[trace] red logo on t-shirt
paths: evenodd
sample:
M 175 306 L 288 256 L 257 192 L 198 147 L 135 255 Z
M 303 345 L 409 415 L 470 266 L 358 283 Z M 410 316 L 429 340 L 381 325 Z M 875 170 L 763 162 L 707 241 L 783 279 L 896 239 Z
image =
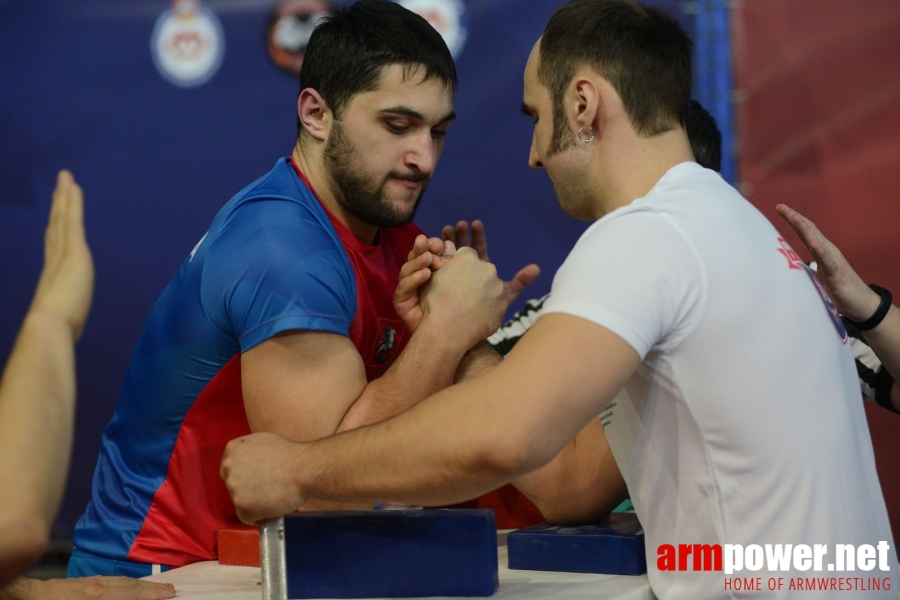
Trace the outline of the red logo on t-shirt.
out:
M 805 272 L 819 294 L 822 300 L 829 318 L 836 330 L 842 344 L 847 344 L 848 340 L 847 332 L 840 315 L 834 303 L 816 279 L 815 274 L 810 267 L 806 265 L 798 255 L 783 238 L 778 238 L 778 242 L 782 246 L 776 250 L 787 258 L 790 269 L 797 269 Z
M 782 237 L 777 239 L 781 246 L 782 247 L 777 250 L 786 257 L 789 264 L 789 268 L 802 270 L 806 268 L 805 264 L 799 256 Z

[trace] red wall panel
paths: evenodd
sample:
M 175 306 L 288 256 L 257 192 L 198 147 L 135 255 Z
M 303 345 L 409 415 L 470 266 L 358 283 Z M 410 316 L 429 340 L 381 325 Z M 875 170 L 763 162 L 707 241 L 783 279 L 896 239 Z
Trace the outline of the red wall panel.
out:
M 788 226 L 775 214 L 774 205 L 785 202 L 807 216 L 839 247 L 866 281 L 881 283 L 900 297 L 900 3 L 895 0 L 789 0 L 746 0 L 734 9 L 735 74 L 739 180 L 743 193 L 781 230 L 802 256 L 809 256 Z M 876 406 L 867 406 L 877 463 L 896 539 L 900 539 L 900 418 Z

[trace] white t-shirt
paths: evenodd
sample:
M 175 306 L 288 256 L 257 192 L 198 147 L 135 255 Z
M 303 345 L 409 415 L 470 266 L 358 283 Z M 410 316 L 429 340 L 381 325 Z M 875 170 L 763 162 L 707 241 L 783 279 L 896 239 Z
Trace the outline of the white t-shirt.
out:
M 809 272 L 769 222 L 718 175 L 693 163 L 683 163 L 669 170 L 647 195 L 606 215 L 584 233 L 557 274 L 543 312 L 580 316 L 612 331 L 632 346 L 643 360 L 634 377 L 600 417 L 645 531 L 648 573 L 652 589 L 659 599 L 790 597 L 790 577 L 889 579 L 891 591 L 816 591 L 814 598 L 897 598 L 897 561 L 847 336 L 834 308 L 825 304 Z M 658 569 L 659 545 L 700 544 L 828 544 L 822 569 L 835 562 L 836 544 L 875 545 L 887 541 L 890 570 L 839 572 L 745 570 L 729 576 L 720 571 L 670 571 Z M 728 577 L 762 578 L 764 592 L 725 589 Z M 765 589 L 768 577 L 784 578 L 781 592 Z

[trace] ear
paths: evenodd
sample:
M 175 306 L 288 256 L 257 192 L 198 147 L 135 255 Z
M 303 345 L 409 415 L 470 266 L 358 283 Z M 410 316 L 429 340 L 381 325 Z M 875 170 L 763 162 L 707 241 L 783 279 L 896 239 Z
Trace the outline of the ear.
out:
M 600 88 L 594 80 L 588 77 L 575 75 L 572 90 L 574 96 L 572 105 L 574 109 L 573 117 L 578 128 L 582 128 L 586 131 L 592 127 L 595 136 L 600 134 L 603 118 L 604 107 L 603 96 Z
M 324 141 L 330 131 L 333 115 L 327 103 L 317 91 L 306 87 L 299 95 L 297 103 L 298 115 L 304 129 L 315 139 L 319 141 Z

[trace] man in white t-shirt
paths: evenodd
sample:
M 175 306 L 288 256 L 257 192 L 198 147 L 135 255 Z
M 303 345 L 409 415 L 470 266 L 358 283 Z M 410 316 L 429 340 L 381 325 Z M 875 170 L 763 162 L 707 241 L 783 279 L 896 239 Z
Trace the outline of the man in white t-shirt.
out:
M 249 523 L 291 512 L 310 498 L 384 500 L 422 504 L 444 504 L 468 499 L 546 465 L 589 422 L 602 412 L 607 435 L 645 531 L 650 586 L 659 599 L 790 597 L 798 583 L 826 587 L 815 598 L 844 598 L 849 585 L 863 598 L 897 597 L 897 562 L 845 330 L 805 266 L 768 221 L 719 176 L 695 164 L 682 123 L 690 101 L 691 43 L 670 17 L 625 0 L 572 0 L 553 16 L 525 66 L 523 110 L 536 120 L 529 163 L 548 172 L 563 210 L 577 218 L 593 221 L 557 274 L 543 316 L 505 359 L 480 375 L 436 394 L 399 416 L 379 424 L 307 444 L 294 444 L 271 434 L 255 434 L 230 442 L 221 469 L 241 518 Z M 466 247 L 434 274 L 421 293 L 422 325 L 429 319 L 429 298 L 487 267 Z M 743 571 L 707 570 L 686 551 L 717 543 L 726 559 L 739 556 L 729 545 L 750 546 Z M 787 561 L 755 565 L 766 544 L 789 544 Z M 837 545 L 850 544 L 860 567 L 849 571 Z M 762 591 L 744 591 L 745 583 L 760 578 Z M 809 568 L 804 550 L 790 554 L 795 545 L 810 546 Z M 423 272 L 411 261 L 403 277 Z

